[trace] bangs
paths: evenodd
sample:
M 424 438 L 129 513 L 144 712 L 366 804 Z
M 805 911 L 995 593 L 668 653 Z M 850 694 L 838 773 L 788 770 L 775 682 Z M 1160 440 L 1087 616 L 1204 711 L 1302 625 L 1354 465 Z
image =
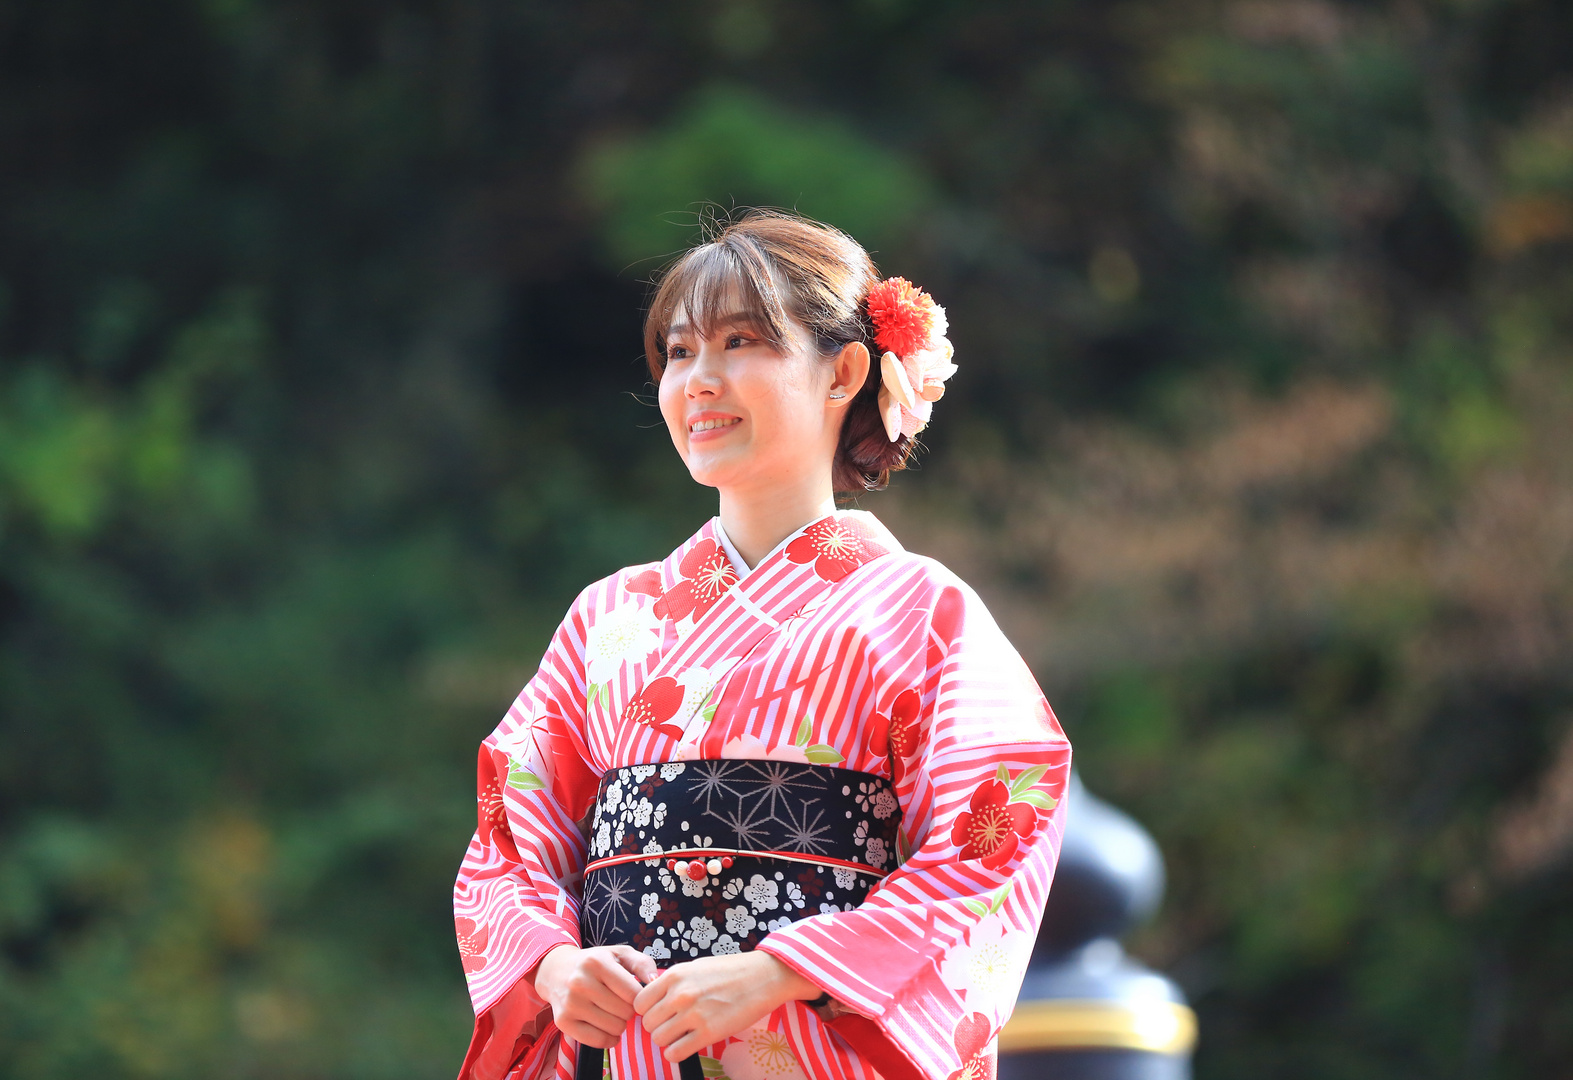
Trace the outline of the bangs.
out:
M 728 236 L 693 249 L 682 257 L 664 277 L 648 312 L 645 327 L 645 351 L 652 376 L 659 380 L 666 358 L 666 342 L 676 314 L 681 311 L 686 325 L 703 337 L 709 337 L 722 320 L 741 320 L 779 349 L 788 337 L 788 313 L 783 293 L 786 284 L 780 281 L 768 256 L 746 237 Z

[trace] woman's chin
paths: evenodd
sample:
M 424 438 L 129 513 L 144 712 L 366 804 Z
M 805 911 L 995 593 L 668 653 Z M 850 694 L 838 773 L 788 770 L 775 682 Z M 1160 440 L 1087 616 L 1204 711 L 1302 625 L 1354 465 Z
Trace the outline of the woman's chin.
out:
M 704 486 L 719 488 L 733 484 L 742 476 L 748 472 L 747 462 L 738 460 L 732 455 L 723 456 L 691 455 L 688 466 L 692 478 L 698 483 Z

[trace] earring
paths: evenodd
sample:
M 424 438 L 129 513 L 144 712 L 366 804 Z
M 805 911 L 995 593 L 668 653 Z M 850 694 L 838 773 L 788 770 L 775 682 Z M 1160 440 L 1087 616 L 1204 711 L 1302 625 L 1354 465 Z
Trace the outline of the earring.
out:
M 845 393 L 839 392 L 834 392 L 828 396 L 833 400 L 845 398 Z

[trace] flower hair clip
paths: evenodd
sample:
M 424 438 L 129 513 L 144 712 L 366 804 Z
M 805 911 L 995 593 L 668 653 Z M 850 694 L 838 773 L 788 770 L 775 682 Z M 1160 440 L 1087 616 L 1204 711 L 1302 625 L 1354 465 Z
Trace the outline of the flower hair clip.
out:
M 934 402 L 944 395 L 944 382 L 958 369 L 952 361 L 953 349 L 946 336 L 949 324 L 944 310 L 925 291 L 901 277 L 892 277 L 873 285 L 866 300 L 875 331 L 874 342 L 883 351 L 880 361 L 882 385 L 877 399 L 889 440 L 894 442 L 903 434 L 910 438 L 927 426 Z

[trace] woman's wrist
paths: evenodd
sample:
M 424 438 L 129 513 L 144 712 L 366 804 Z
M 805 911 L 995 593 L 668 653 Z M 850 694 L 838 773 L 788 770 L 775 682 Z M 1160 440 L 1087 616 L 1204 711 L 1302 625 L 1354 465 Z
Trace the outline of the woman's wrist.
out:
M 581 950 L 572 944 L 565 941 L 547 950 L 526 977 L 538 996 L 543 1000 L 548 1000 L 547 992 L 549 985 L 553 982 L 552 973 L 560 962 L 571 961 L 571 956 Z
M 779 1004 L 794 1000 L 810 1001 L 820 997 L 825 993 L 823 989 L 770 953 L 757 949 L 754 954 L 767 960 L 778 989 Z

